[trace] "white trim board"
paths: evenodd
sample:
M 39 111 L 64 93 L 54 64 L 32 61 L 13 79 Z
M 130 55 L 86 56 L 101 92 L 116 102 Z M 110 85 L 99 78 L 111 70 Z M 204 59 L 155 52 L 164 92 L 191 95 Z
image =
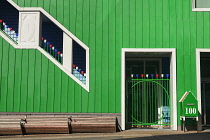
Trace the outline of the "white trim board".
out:
M 197 47 L 196 52 L 196 77 L 197 93 L 198 107 L 199 115 L 200 113 L 199 119 L 200 117 L 199 122 L 199 126 L 200 128 L 198 129 L 202 129 L 201 126 L 201 118 L 202 112 L 201 97 L 201 72 L 200 59 L 201 61 L 200 53 L 205 52 L 209 52 L 210 54 L 210 49 L 198 49 Z
M 201 73 L 200 68 L 201 70 L 200 63 L 200 53 L 205 52 L 210 52 L 210 49 L 196 49 L 196 77 L 197 91 L 198 108 L 199 113 L 201 114 L 202 112 L 201 108 L 202 110 L 201 103 Z
M 192 0 L 192 11 L 193 11 L 197 12 L 195 11 L 199 12 L 206 12 L 210 11 L 210 8 L 196 8 L 195 5 L 195 1 L 197 0 Z
M 6 36 L 2 37 L 6 40 L 13 46 L 16 48 L 21 49 L 37 49 L 42 53 L 49 59 L 57 66 L 73 79 L 75 81 L 87 91 L 89 92 L 89 57 L 89 47 L 87 46 L 74 35 L 67 29 L 54 18 L 42 8 L 40 7 L 19 7 L 16 3 L 11 0 L 7 0 L 9 3 L 19 11 L 30 12 L 40 12 L 46 16 L 48 18 L 55 24 L 66 34 L 80 45 L 80 46 L 86 50 L 86 84 L 83 83 L 79 80 L 68 70 L 55 60 L 51 55 L 47 54 L 46 53 L 42 48 L 37 46 L 29 47 L 21 46 L 17 45 L 14 43 L 11 44 L 12 41 L 9 42 Z
M 170 82 L 171 88 L 170 86 L 171 92 L 172 101 L 171 99 L 172 110 L 173 115 L 172 116 L 172 122 L 171 129 L 173 130 L 177 130 L 177 102 L 176 77 L 176 49 L 174 48 L 159 48 L 154 49 L 148 48 L 122 48 L 121 53 L 121 124 L 122 130 L 125 130 L 125 53 L 128 52 L 149 52 L 147 53 L 154 52 L 166 52 L 171 53 L 170 73 L 170 76 L 172 80 L 170 80 L 171 84 Z

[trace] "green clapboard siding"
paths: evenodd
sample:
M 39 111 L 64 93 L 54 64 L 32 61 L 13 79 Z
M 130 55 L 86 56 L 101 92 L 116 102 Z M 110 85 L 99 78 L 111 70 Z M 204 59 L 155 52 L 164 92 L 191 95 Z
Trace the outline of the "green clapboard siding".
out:
M 22 7 L 42 7 L 70 31 L 88 46 L 90 47 L 90 92 L 88 93 L 37 50 L 16 50 L 0 37 L 0 88 L 0 101 L 0 111 L 27 112 L 73 112 L 96 113 L 120 113 L 121 105 L 121 48 L 176 48 L 177 54 L 177 98 L 180 99 L 185 92 L 190 90 L 196 94 L 196 75 L 195 52 L 195 48 L 210 48 L 210 27 L 210 12 L 192 12 L 192 7 L 191 0 L 29 0 L 12 0 Z

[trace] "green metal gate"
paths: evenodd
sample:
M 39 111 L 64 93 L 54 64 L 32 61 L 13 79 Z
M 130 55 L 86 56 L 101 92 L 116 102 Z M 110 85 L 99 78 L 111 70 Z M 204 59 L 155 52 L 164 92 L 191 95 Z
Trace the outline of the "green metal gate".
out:
M 169 89 L 170 85 L 169 84 L 170 80 L 169 78 L 169 74 L 153 75 L 155 74 L 145 74 L 147 75 L 141 74 L 142 75 L 137 74 L 135 75 L 131 74 L 131 77 L 127 77 L 126 80 L 126 126 L 128 127 L 137 128 L 141 128 L 146 129 L 144 128 L 158 129 L 163 128 L 165 129 L 170 128 L 170 96 Z

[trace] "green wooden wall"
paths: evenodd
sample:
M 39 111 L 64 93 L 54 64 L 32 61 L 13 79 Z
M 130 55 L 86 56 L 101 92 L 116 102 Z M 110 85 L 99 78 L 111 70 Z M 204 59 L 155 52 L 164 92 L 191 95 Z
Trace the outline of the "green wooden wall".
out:
M 16 49 L 7 43 L 1 36 L 0 41 L 0 112 L 88 112 L 88 100 L 89 94 L 82 88 L 77 84 L 56 66 L 37 50 Z
M 15 50 L 2 39 L 0 43 L 0 50 L 1 56 L 0 60 L 1 72 L 1 104 L 0 111 L 28 112 L 81 112 L 110 113 L 120 113 L 121 69 L 121 48 L 176 48 L 177 54 L 177 99 L 179 100 L 186 90 L 190 90 L 196 94 L 196 79 L 195 48 L 210 48 L 210 12 L 192 12 L 191 0 L 12 0 L 22 7 L 42 7 L 88 46 L 90 47 L 90 92 L 88 93 L 74 82 L 71 78 L 68 77 L 41 54 L 37 51 L 33 50 Z

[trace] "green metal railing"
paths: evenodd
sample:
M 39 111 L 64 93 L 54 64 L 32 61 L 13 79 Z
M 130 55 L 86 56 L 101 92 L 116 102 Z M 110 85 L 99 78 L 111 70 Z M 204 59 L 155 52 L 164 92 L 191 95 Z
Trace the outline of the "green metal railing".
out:
M 139 79 L 139 75 L 136 75 L 134 78 L 133 75 L 129 78 L 126 79 L 126 88 L 127 86 L 126 93 L 126 112 L 127 115 L 126 118 L 127 125 L 129 125 L 132 127 L 147 128 L 170 127 L 170 99 L 169 86 L 170 88 L 169 81 L 170 83 L 169 74 L 164 77 L 163 73 L 160 78 L 158 74 L 154 75 L 153 73 L 150 78 L 147 74 L 145 78 L 143 74 Z

